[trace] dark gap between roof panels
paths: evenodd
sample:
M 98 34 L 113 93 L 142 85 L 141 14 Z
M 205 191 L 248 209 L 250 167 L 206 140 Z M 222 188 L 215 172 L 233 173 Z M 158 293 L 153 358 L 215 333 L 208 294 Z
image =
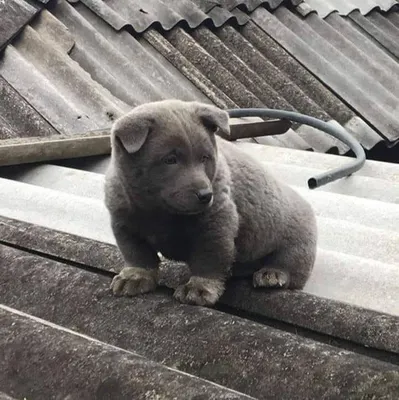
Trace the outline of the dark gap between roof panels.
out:
M 101 275 L 107 277 L 112 278 L 116 273 L 102 269 L 94 267 L 75 261 L 46 253 L 46 252 L 33 249 L 20 245 L 8 242 L 0 239 L 0 244 L 23 252 L 44 258 L 67 265 L 81 269 L 88 272 Z

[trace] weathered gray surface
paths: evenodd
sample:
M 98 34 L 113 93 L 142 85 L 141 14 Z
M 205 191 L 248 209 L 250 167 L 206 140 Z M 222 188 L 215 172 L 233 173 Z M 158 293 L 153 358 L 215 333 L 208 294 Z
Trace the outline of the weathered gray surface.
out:
M 187 374 L 166 367 L 132 353 L 72 332 L 0 305 L 0 351 L 2 355 L 0 359 L 0 384 L 2 389 L 20 399 L 38 400 L 63 398 L 70 399 L 154 399 L 233 400 L 250 399 L 250 397 Z
M 365 346 L 394 352 L 399 354 L 399 318 L 394 316 L 354 306 L 350 304 L 331 300 L 298 291 L 255 291 L 249 281 L 231 281 L 221 302 L 235 309 L 242 310 L 259 316 L 263 316 L 329 335 L 333 337 L 345 339 Z
M 39 136 L 39 137 L 55 135 L 58 133 L 21 95 L 20 94 L 0 76 L 0 116 L 0 139 L 15 138 L 24 138 L 32 136 Z
M 0 26 L 0 50 L 30 21 L 39 10 L 39 7 L 35 7 L 23 0 L 8 0 L 0 2 L 0 17 L 1 21 Z
M 363 35 L 363 43 L 369 50 L 362 51 L 351 42 L 352 38 L 348 35 L 342 36 L 339 28 L 335 29 L 317 15 L 312 13 L 304 19 L 284 7 L 279 7 L 273 15 L 264 9 L 259 8 L 251 14 L 253 21 L 310 71 L 355 109 L 364 119 L 375 127 L 385 137 L 394 142 L 398 138 L 399 128 L 396 116 L 398 105 L 397 93 L 398 89 L 397 84 L 389 85 L 390 77 L 399 73 L 399 64 L 393 61 L 384 63 L 380 48 L 371 40 Z M 351 29 L 352 35 L 358 35 L 357 29 Z M 350 27 L 350 22 L 345 20 L 344 23 Z M 376 75 L 376 67 L 380 71 Z M 377 26 L 376 33 L 380 30 Z
M 348 178 L 314 191 L 294 186 L 315 208 L 319 229 L 319 249 L 316 264 L 305 290 L 307 293 L 399 316 L 399 276 L 397 244 L 399 240 L 399 182 L 399 166 L 384 163 L 366 162 L 364 169 Z M 18 176 L 19 182 L 1 179 L 0 211 L 2 215 L 96 240 L 114 244 L 115 240 L 111 231 L 109 217 L 103 202 L 103 183 L 101 175 L 72 169 L 52 166 L 39 166 Z M 305 178 L 307 169 L 300 165 L 308 162 L 305 156 L 316 159 L 315 164 L 320 171 L 348 162 L 342 157 L 309 154 L 292 156 L 295 151 L 281 150 L 258 145 L 240 144 L 268 167 L 274 174 L 287 183 L 299 185 L 298 176 Z M 275 162 L 279 157 L 281 162 Z
M 306 0 L 298 6 L 298 9 L 304 16 L 313 11 L 316 11 L 322 19 L 323 18 L 336 11 L 342 15 L 349 15 L 352 11 L 359 10 L 364 15 L 368 14 L 372 9 L 378 8 L 384 11 L 388 11 L 395 5 L 399 4 L 396 0 L 353 0 L 349 1 L 331 0 Z
M 314 398 L 327 399 L 336 397 L 373 396 L 395 399 L 399 389 L 399 367 L 354 353 L 333 347 L 210 309 L 182 305 L 173 300 L 169 294 L 156 293 L 133 298 L 114 298 L 109 291 L 110 279 L 9 248 L 1 246 L 2 260 L 0 274 L 1 281 L 0 294 L 4 304 L 96 338 L 182 370 L 227 386 L 255 397 L 284 395 L 292 399 Z
M 348 129 L 374 157 L 397 161 L 397 152 L 386 145 L 388 135 L 392 145 L 397 137 L 397 123 L 391 120 L 392 126 L 377 120 L 378 108 L 383 103 L 395 111 L 398 105 L 398 62 L 387 53 L 397 54 L 396 40 L 398 23 L 392 9 L 387 16 L 374 11 L 366 17 L 352 13 L 349 18 L 333 13 L 323 20 L 316 15 L 310 15 L 293 30 L 291 44 L 302 40 L 306 49 L 315 48 L 317 65 L 309 53 L 302 66 L 285 48 L 284 37 L 275 41 L 250 19 L 265 10 L 261 3 L 268 4 L 278 18 L 289 9 L 278 0 L 263 1 L 193 2 L 187 0 L 170 3 L 155 1 L 148 3 L 138 1 L 117 3 L 113 1 L 75 1 L 57 0 L 56 6 L 42 11 L 6 49 L 0 60 L 0 73 L 28 104 L 61 133 L 76 133 L 108 126 L 113 119 L 134 105 L 170 97 L 190 100 L 211 101 L 222 107 L 230 107 L 269 104 L 276 108 L 293 109 L 328 120 L 337 121 Z M 298 131 L 291 130 L 281 136 L 263 137 L 258 142 L 278 146 L 346 153 L 347 148 L 328 136 L 303 126 Z M 176 47 L 154 29 L 149 29 L 137 40 L 131 35 L 132 27 L 148 27 L 161 22 L 160 16 L 165 17 Z M 180 26 L 172 28 L 177 21 L 196 27 L 192 33 L 180 32 Z M 344 86 L 330 85 L 338 96 L 318 80 L 346 82 Z M 331 63 L 336 67 L 332 73 L 324 76 Z M 199 23 L 212 20 L 207 30 Z M 363 86 L 366 96 L 355 96 Z M 251 16 L 237 8 L 251 11 L 256 10 Z M 348 108 L 343 102 L 350 102 L 355 111 Z M 237 22 L 244 25 L 239 30 L 235 28 Z M 367 107 L 369 97 L 374 107 Z M 36 127 L 32 119 L 30 123 L 33 131 Z M 7 130 L 3 137 L 12 137 Z M 306 35 L 297 32 L 305 28 Z M 19 122 L 17 117 L 10 122 Z M 19 4 L 22 0 L 11 0 Z M 307 70 L 312 69 L 316 77 Z
M 35 139 L 31 138 L 25 141 L 20 139 L 13 139 L 5 140 L 0 142 L 0 165 L 2 166 L 23 164 L 81 157 L 109 154 L 111 150 L 109 131 L 103 131 L 87 133 L 72 137 L 57 135 L 46 138 L 41 138 Z
M 165 30 L 172 29 L 174 26 L 183 21 L 188 24 L 192 29 L 204 23 L 210 23 L 215 26 L 220 26 L 228 22 L 239 23 L 241 19 L 237 19 L 234 13 L 228 12 L 234 10 L 235 7 L 240 6 L 252 10 L 259 6 L 264 5 L 273 8 L 278 7 L 284 0 L 260 0 L 252 1 L 248 0 L 228 2 L 212 1 L 181 0 L 177 2 L 165 2 L 158 0 L 154 0 L 150 2 L 144 2 L 140 0 L 116 0 L 100 1 L 86 0 L 82 2 L 99 16 L 106 21 L 117 30 L 121 29 L 128 26 L 138 33 L 142 32 L 153 26 L 160 26 Z M 297 4 L 299 0 L 292 0 L 292 4 Z
M 399 318 L 394 316 L 373 311 L 347 304 L 326 299 L 299 291 L 276 291 L 254 290 L 248 280 L 235 280 L 230 282 L 221 303 L 239 310 L 271 318 L 335 337 L 348 340 L 369 347 L 399 353 Z M 115 246 L 90 240 L 18 221 L 0 217 L 0 236 L 4 242 L 70 262 L 77 263 L 86 267 L 112 273 L 120 271 L 124 265 L 119 252 Z M 161 269 L 161 283 L 168 287 L 173 288 L 187 279 L 188 271 L 186 265 L 165 261 Z
M 11 397 L 8 395 L 4 393 L 0 393 L 0 400 L 16 400 L 16 399 Z

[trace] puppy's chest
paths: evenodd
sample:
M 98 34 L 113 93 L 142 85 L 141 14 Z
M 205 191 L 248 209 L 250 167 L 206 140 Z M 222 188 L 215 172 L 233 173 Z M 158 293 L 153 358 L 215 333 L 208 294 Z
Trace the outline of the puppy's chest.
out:
M 151 229 L 146 229 L 145 236 L 147 240 L 157 252 L 161 252 L 164 257 L 171 259 L 181 261 L 187 261 L 189 257 L 193 244 L 193 240 L 192 227 L 181 221 L 168 221 L 165 223 L 159 223 L 155 226 L 149 227 Z

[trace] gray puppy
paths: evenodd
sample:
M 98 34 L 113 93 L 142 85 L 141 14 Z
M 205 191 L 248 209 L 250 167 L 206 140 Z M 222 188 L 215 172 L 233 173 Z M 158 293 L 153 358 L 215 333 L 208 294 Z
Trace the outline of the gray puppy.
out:
M 111 162 L 106 176 L 105 199 L 111 218 L 112 229 L 126 265 L 110 286 L 115 294 L 135 295 L 155 290 L 158 279 L 159 253 L 169 259 L 188 263 L 192 275 L 188 282 L 175 290 L 174 296 L 182 303 L 211 306 L 216 303 L 224 291 L 226 280 L 231 276 L 233 267 L 241 271 L 247 267 L 253 276 L 253 285 L 257 287 L 303 289 L 313 267 L 316 253 L 317 232 L 315 217 L 310 205 L 288 186 L 279 182 L 265 170 L 264 166 L 234 145 L 214 133 L 229 135 L 229 118 L 227 113 L 211 105 L 173 100 L 145 104 L 137 107 L 114 123 L 111 134 L 112 148 Z

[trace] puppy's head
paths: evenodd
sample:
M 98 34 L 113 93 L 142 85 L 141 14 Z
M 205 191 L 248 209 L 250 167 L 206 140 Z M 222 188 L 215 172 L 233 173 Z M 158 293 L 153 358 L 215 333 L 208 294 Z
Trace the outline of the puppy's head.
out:
M 111 135 L 114 160 L 118 165 L 118 169 L 124 176 L 124 182 L 130 186 L 130 192 L 134 193 L 135 201 L 148 208 L 163 209 L 176 214 L 197 214 L 211 206 L 213 201 L 213 190 L 212 183 L 216 174 L 217 162 L 217 150 L 215 134 L 218 130 L 225 135 L 229 134 L 228 114 L 214 106 L 195 102 L 186 102 L 175 100 L 168 100 L 147 104 L 137 107 L 131 112 L 117 120 L 112 128 Z

